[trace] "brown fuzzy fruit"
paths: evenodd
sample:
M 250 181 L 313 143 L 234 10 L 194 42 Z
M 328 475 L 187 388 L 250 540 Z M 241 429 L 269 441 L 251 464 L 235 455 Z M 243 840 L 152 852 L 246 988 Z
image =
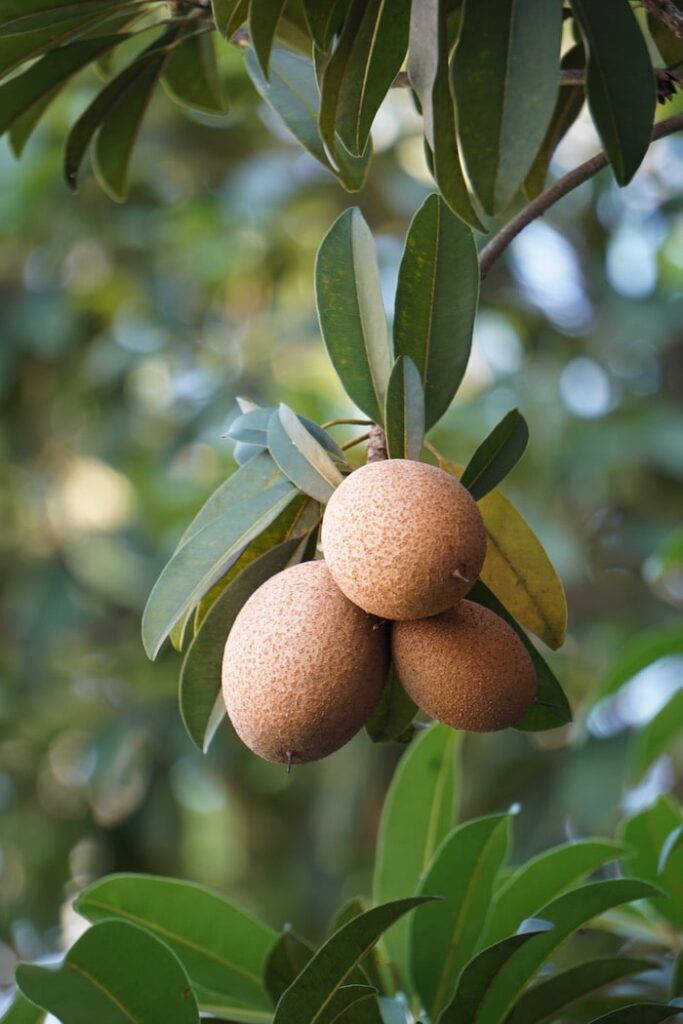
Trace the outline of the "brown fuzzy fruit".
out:
M 467 490 L 451 475 L 432 466 L 411 460 L 392 459 L 368 464 L 349 475 L 334 492 L 325 511 L 322 529 L 322 544 L 325 558 L 336 583 L 349 599 L 369 613 L 386 619 L 405 620 L 434 615 L 454 605 L 470 588 L 481 571 L 486 549 L 486 534 L 479 509 Z
M 457 606 L 434 617 L 417 621 L 399 622 L 394 625 L 392 641 L 394 665 L 406 692 L 430 716 L 455 728 L 479 732 L 496 731 L 512 725 L 523 716 L 533 701 L 537 686 L 535 669 L 527 651 L 517 635 L 505 621 L 488 609 L 464 599 Z
M 298 763 L 323 758 L 345 744 L 365 723 L 379 700 L 388 668 L 388 632 L 347 599 L 336 586 L 324 562 L 313 561 L 288 568 L 269 579 L 248 600 L 238 614 L 226 642 L 222 671 L 223 695 L 229 717 L 242 741 L 261 757 L 271 762 Z

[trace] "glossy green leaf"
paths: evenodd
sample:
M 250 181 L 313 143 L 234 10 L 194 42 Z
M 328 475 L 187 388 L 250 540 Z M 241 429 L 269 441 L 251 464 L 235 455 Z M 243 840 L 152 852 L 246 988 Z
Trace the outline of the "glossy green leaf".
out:
M 356 1019 L 351 1010 L 360 1002 L 364 1002 L 376 996 L 376 990 L 370 986 L 358 984 L 347 984 L 337 989 L 321 1013 L 316 1019 L 316 1024 L 332 1024 L 336 1021 L 347 1021 Z
M 36 7 L 28 2 L 21 10 L 11 2 L 4 3 L 0 15 L 0 38 L 4 38 L 36 32 L 49 27 L 56 38 L 56 46 L 65 27 L 74 19 L 80 20 L 86 28 L 90 24 L 98 21 L 114 10 L 124 5 L 116 0 L 83 0 L 79 2 L 57 3 L 48 0 Z
M 456 778 L 460 735 L 445 725 L 433 725 L 418 735 L 399 762 L 386 797 L 379 827 L 373 884 L 373 899 L 377 903 L 415 891 L 437 848 L 454 823 L 459 794 Z M 406 991 L 408 983 L 407 923 L 399 922 L 383 940 L 390 958 L 395 965 Z
M 211 0 L 215 24 L 220 32 L 225 38 L 230 39 L 234 33 L 247 18 L 249 4 L 249 0 Z
M 273 1009 L 255 1009 L 246 1006 L 242 1003 L 225 995 L 193 983 L 193 988 L 202 1014 L 208 1014 L 230 1024 L 272 1024 L 273 1018 Z M 202 1021 L 206 1018 L 202 1017 Z
M 635 736 L 631 755 L 630 774 L 632 784 L 639 781 L 658 757 L 667 752 L 683 732 L 683 689 L 679 689 L 651 720 Z
M 273 406 L 255 408 L 242 414 L 232 421 L 226 433 L 231 439 L 257 445 L 266 445 L 268 428 L 272 413 L 277 410 Z M 348 469 L 349 464 L 344 452 L 325 429 L 306 417 L 297 414 L 298 420 L 331 457 L 337 465 Z
M 658 865 L 658 870 L 660 875 L 664 874 L 669 867 L 669 859 L 678 854 L 683 846 L 683 823 L 669 833 L 662 847 L 660 854 Z
M 372 742 L 387 742 L 398 739 L 404 735 L 409 728 L 418 710 L 416 705 L 406 693 L 392 665 L 383 689 L 381 698 L 366 725 L 366 730 Z
M 125 39 L 126 35 L 112 35 L 73 42 L 49 52 L 26 70 L 0 85 L 0 134 L 4 133 L 15 121 L 38 102 L 66 83 L 79 71 Z
M 556 1018 L 564 1008 L 581 999 L 586 995 L 607 985 L 641 972 L 657 969 L 657 961 L 618 956 L 597 958 L 577 965 L 540 982 L 521 996 L 505 1024 L 536 1024 Z
M 102 188 L 115 201 L 123 202 L 127 198 L 130 160 L 147 109 L 170 56 L 168 49 L 160 48 L 156 56 L 145 61 L 139 73 L 110 104 L 101 122 L 94 144 L 92 157 L 95 174 Z M 165 37 L 168 43 L 173 42 L 177 31 L 173 30 Z
M 489 608 L 504 619 L 514 629 L 529 653 L 536 671 L 537 681 L 537 692 L 533 703 L 523 718 L 515 724 L 515 728 L 525 731 L 539 731 L 555 728 L 566 724 L 572 720 L 571 708 L 560 684 L 550 667 L 523 630 L 498 599 L 480 579 L 476 582 L 467 595 L 469 599 Z
M 411 222 L 399 271 L 394 324 L 394 343 L 396 354 L 410 356 L 418 368 L 425 389 L 425 425 L 428 430 L 447 410 L 463 378 L 469 358 L 479 291 L 479 269 L 476 246 L 470 228 L 453 214 L 438 196 L 432 194 L 425 201 Z
M 437 0 L 422 0 L 412 4 L 408 72 L 411 83 L 420 100 L 423 112 L 425 137 L 433 167 L 432 172 L 443 199 L 456 216 L 477 230 L 486 231 L 474 207 L 463 172 L 456 138 L 456 115 L 450 87 L 448 60 L 449 49 L 445 5 Z
M 542 640 L 554 651 L 563 645 L 566 635 L 568 610 L 563 585 L 537 536 L 513 504 L 498 490 L 494 489 L 480 499 L 479 506 L 487 536 L 486 555 L 480 578 L 496 595 L 520 624 Z
M 267 432 L 267 441 L 270 454 L 285 476 L 302 491 L 321 503 L 326 503 L 344 477 L 323 447 L 301 423 L 295 413 L 282 402 L 278 409 L 271 414 Z
M 645 40 L 627 0 L 603 0 L 598 4 L 585 0 L 572 0 L 573 13 L 580 27 L 587 51 L 586 93 L 591 114 L 618 183 L 623 186 L 630 181 L 643 160 L 651 139 L 656 101 L 655 79 Z M 623 74 L 626 66 L 629 74 Z
M 524 417 L 514 408 L 499 423 L 476 450 L 462 473 L 461 482 L 470 492 L 477 501 L 498 485 L 517 463 L 525 451 L 529 437 L 528 427 Z
M 384 420 L 387 451 L 390 458 L 411 459 L 419 462 L 424 440 L 425 426 L 425 416 L 424 395 L 421 378 L 415 363 L 409 356 L 398 356 L 390 375 L 386 395 Z
M 389 902 L 375 907 L 351 920 L 325 942 L 280 1000 L 276 1009 L 274 1024 L 319 1024 L 330 1019 L 325 1013 L 336 993 L 351 971 L 388 928 L 407 913 L 426 902 L 428 898 L 416 897 Z
M 44 1024 L 46 1015 L 46 1011 L 42 1008 L 29 1001 L 21 992 L 17 992 L 11 1004 L 0 1019 L 0 1024 Z
M 518 950 L 546 929 L 530 931 L 510 936 L 483 950 L 469 961 L 462 972 L 451 1000 L 439 1018 L 438 1024 L 461 1024 L 478 1021 L 478 1011 L 489 990 L 493 987 L 500 972 L 509 960 Z
M 487 945 L 498 941 L 517 930 L 525 919 L 536 917 L 543 905 L 583 879 L 602 865 L 617 858 L 624 848 L 620 845 L 607 840 L 595 839 L 584 839 L 555 847 L 538 855 L 517 868 L 495 894 L 483 940 Z
M 590 1024 L 659 1024 L 659 1022 L 665 1021 L 680 1013 L 680 1007 L 670 1006 L 659 1003 L 648 1003 L 642 1002 L 631 1004 L 625 1007 L 612 1011 L 593 1020 Z
M 452 85 L 458 113 L 458 134 L 465 163 L 474 190 L 486 212 L 492 216 L 507 207 L 519 189 L 542 143 L 552 116 L 558 92 L 562 7 L 561 0 L 465 0 L 463 19 L 456 51 L 452 63 Z
M 164 941 L 181 961 L 192 982 L 231 996 L 250 1007 L 268 1009 L 270 1004 L 261 981 L 267 954 L 278 936 L 273 930 L 235 907 L 225 899 L 200 885 L 142 874 L 118 874 L 108 876 L 90 886 L 80 894 L 75 903 L 76 911 L 95 923 L 109 917 L 133 922 Z
M 319 116 L 319 129 L 331 161 L 335 164 L 338 133 L 337 128 L 337 112 L 342 88 L 357 36 L 360 32 L 366 7 L 366 0 L 350 0 L 349 6 L 334 51 L 321 65 L 320 85 L 321 97 Z
M 528 982 L 562 942 L 574 932 L 595 917 L 614 907 L 657 894 L 657 890 L 645 882 L 633 879 L 616 879 L 586 884 L 561 895 L 541 908 L 537 916 L 553 925 L 552 929 L 536 936 L 513 954 L 501 969 L 494 985 L 483 1000 L 476 1024 L 502 1024 Z
M 683 815 L 679 806 L 671 797 L 662 794 L 653 804 L 629 818 L 622 824 L 620 837 L 627 852 L 621 858 L 622 872 L 627 875 L 648 880 L 660 887 L 666 898 L 654 900 L 653 906 L 659 914 L 679 929 L 683 929 L 683 848 L 680 847 L 662 863 L 662 851 L 671 833 L 683 824 Z
M 14 156 L 18 159 L 22 154 L 26 144 L 45 113 L 57 95 L 60 90 L 57 89 L 44 97 L 32 106 L 13 122 L 8 133 L 8 140 Z
M 336 131 L 350 153 L 361 155 L 367 145 L 371 126 L 380 105 L 402 65 L 407 50 L 410 12 L 410 0 L 366 0 L 364 12 L 349 54 L 339 92 L 336 114 Z
M 262 97 L 282 120 L 298 141 L 323 165 L 338 176 L 348 190 L 357 191 L 364 183 L 372 150 L 370 144 L 362 157 L 356 157 L 348 153 L 339 140 L 336 145 L 336 169 L 329 161 L 318 125 L 320 98 L 312 60 L 277 45 L 271 53 L 269 79 L 265 79 L 253 51 L 247 49 L 245 55 L 246 68 L 254 85 Z
M 180 713 L 188 735 L 199 749 L 205 753 L 213 736 L 206 733 L 209 725 L 215 722 L 213 711 L 221 697 L 221 667 L 226 639 L 234 621 L 245 602 L 265 581 L 288 565 L 300 544 L 300 538 L 296 536 L 271 549 L 247 565 L 215 600 L 202 622 L 187 651 L 181 670 L 179 686 Z
M 230 508 L 190 537 L 174 554 L 163 570 L 150 594 L 142 617 L 142 639 L 149 657 L 155 658 L 168 634 L 187 609 L 196 604 L 237 559 L 248 543 L 266 528 L 298 493 L 290 482 L 283 478 L 269 488 Z
M 28 60 L 39 56 L 47 50 L 66 43 L 87 32 L 89 28 L 103 20 L 103 12 L 98 6 L 94 15 L 86 18 L 81 14 L 64 20 L 55 25 L 11 35 L 0 34 L 0 75 L 4 75 Z M 108 4 L 104 14 L 111 10 L 111 4 Z M 89 4 L 89 10 L 93 11 L 93 5 Z M 3 25 L 0 20 L 0 30 Z
M 525 179 L 523 188 L 526 198 L 530 200 L 536 197 L 544 188 L 551 159 L 556 148 L 569 129 L 576 120 L 583 107 L 585 96 L 583 85 L 571 85 L 560 88 L 552 117 L 541 146 Z M 585 65 L 585 53 L 582 46 L 578 45 L 571 48 L 561 59 L 561 69 L 583 69 Z
M 334 35 L 338 33 L 343 23 L 345 15 L 349 5 L 349 0 L 332 0 L 322 3 L 318 0 L 303 0 L 304 11 L 309 30 L 316 46 L 322 51 L 328 51 Z
M 392 364 L 392 357 L 382 296 L 374 240 L 360 210 L 351 207 L 342 214 L 327 233 L 318 251 L 315 272 L 316 300 L 321 329 L 329 357 L 349 397 L 373 422 L 382 423 L 385 395 Z
M 253 47 L 263 74 L 267 80 L 270 56 L 277 28 L 285 6 L 285 0 L 250 0 L 249 7 L 249 30 Z
M 194 110 L 211 113 L 222 113 L 225 107 L 216 60 L 212 33 L 199 33 L 195 30 L 174 47 L 165 66 L 162 78 L 163 84 L 170 97 L 180 104 Z
M 376 946 L 359 962 L 359 966 L 349 975 L 349 980 L 355 982 L 366 982 L 371 985 L 379 992 L 385 991 L 385 984 L 382 974 Z M 351 920 L 366 911 L 367 905 L 358 897 L 354 897 L 346 901 L 336 913 L 328 929 L 328 934 L 333 934 Z M 366 1004 L 363 1010 L 362 1017 L 375 1022 L 379 1020 L 379 1010 L 377 1005 Z M 353 1024 L 362 1024 L 359 1022 L 354 1019 Z M 370 1009 L 370 1015 L 365 1011 Z M 354 1018 L 359 1015 L 355 1013 Z
M 267 991 L 275 1005 L 286 990 L 308 963 L 316 951 L 312 945 L 299 937 L 287 926 L 280 934 L 277 940 L 269 952 L 265 963 L 263 981 Z
M 95 925 L 82 935 L 68 952 L 61 966 L 56 969 L 24 964 L 17 967 L 17 982 L 29 999 L 44 1007 L 64 1024 L 129 1024 L 133 1021 L 163 1020 L 165 1024 L 198 1024 L 199 1018 L 197 1003 L 181 963 L 167 945 L 144 929 L 125 921 L 109 920 Z
M 443 896 L 442 901 L 423 907 L 413 915 L 409 928 L 409 955 L 411 976 L 416 990 L 431 1019 L 436 1020 L 440 1012 L 450 1001 L 458 976 L 475 951 L 488 911 L 496 876 L 507 854 L 510 836 L 510 815 L 493 815 L 469 821 L 455 828 L 441 844 L 420 884 L 419 893 Z
M 601 681 L 598 690 L 598 699 L 613 693 L 640 671 L 661 658 L 674 654 L 683 654 L 683 627 L 677 624 L 672 626 L 658 627 L 638 633 L 632 639 L 626 639 L 620 649 L 618 657 L 608 674 Z
M 154 70 L 157 75 L 164 61 L 168 59 L 168 54 L 161 40 L 158 40 L 133 62 L 126 67 L 100 90 L 73 125 L 68 134 L 64 157 L 64 172 L 67 183 L 75 190 L 79 170 L 91 140 L 109 113 L 121 101 L 125 101 L 130 89 Z

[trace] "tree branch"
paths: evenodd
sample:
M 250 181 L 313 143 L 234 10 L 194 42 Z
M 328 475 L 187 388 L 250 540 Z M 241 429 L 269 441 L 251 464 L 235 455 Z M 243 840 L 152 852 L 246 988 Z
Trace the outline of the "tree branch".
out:
M 683 11 L 678 8 L 674 0 L 641 0 L 642 6 L 651 14 L 660 21 L 678 38 L 683 38 Z
M 601 152 L 569 172 L 550 186 L 507 223 L 481 251 L 479 255 L 480 275 L 481 279 L 485 278 L 492 265 L 511 242 L 527 225 L 543 214 L 560 199 L 608 165 L 607 156 Z M 652 142 L 683 129 L 683 113 L 656 124 L 652 134 Z
M 586 73 L 584 69 L 568 69 L 560 69 L 559 80 L 560 86 L 571 86 L 584 84 L 586 79 Z M 673 80 L 679 85 L 683 85 L 683 73 L 672 68 L 662 67 L 653 68 L 653 72 L 659 84 L 665 81 L 669 83 Z M 392 82 L 392 88 L 409 88 L 411 84 L 406 71 L 400 71 Z

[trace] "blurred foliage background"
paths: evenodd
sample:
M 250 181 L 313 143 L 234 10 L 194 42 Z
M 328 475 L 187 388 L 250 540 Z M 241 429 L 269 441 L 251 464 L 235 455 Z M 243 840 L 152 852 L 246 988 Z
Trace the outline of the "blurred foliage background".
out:
M 154 102 L 134 160 L 131 200 L 114 206 L 87 175 L 74 198 L 60 178 L 60 146 L 66 126 L 94 92 L 87 75 L 53 107 L 18 164 L 0 144 L 0 464 L 2 476 L 2 618 L 0 714 L 0 985 L 9 985 L 16 957 L 32 959 L 71 942 L 78 926 L 68 906 L 74 891 L 106 871 L 129 870 L 175 874 L 217 887 L 277 926 L 289 919 L 304 934 L 318 936 L 338 899 L 367 890 L 378 811 L 400 747 L 374 747 L 363 734 L 326 762 L 286 773 L 255 759 L 223 725 L 207 758 L 193 751 L 175 708 L 179 657 L 168 649 L 154 665 L 145 661 L 138 622 L 148 590 L 191 514 L 234 465 L 224 433 L 240 394 L 261 402 L 283 400 L 318 421 L 353 413 L 326 359 L 313 306 L 312 271 L 316 247 L 335 216 L 352 201 L 320 166 L 293 144 L 251 90 L 237 54 L 223 57 L 232 109 L 224 118 L 185 117 L 161 98 Z M 577 723 L 556 733 L 468 737 L 465 746 L 465 816 L 521 804 L 516 860 L 571 835 L 610 834 L 620 816 L 681 783 L 682 759 L 662 758 L 638 789 L 627 789 L 626 756 L 631 731 L 649 719 L 681 683 L 682 656 L 662 658 L 606 703 L 594 707 L 597 686 L 633 634 L 676 622 L 683 599 L 681 511 L 683 363 L 683 139 L 671 138 L 654 145 L 633 184 L 619 192 L 606 171 L 525 231 L 486 280 L 469 371 L 457 401 L 430 437 L 449 458 L 462 461 L 507 410 L 518 405 L 531 425 L 530 450 L 504 487 L 545 543 L 569 590 L 570 636 L 562 652 L 550 657 L 572 698 Z M 395 89 L 375 123 L 376 156 L 359 204 L 377 236 L 389 313 L 405 228 L 430 186 L 410 96 Z M 588 121 L 581 119 L 559 149 L 552 171 L 559 174 L 599 148 Z

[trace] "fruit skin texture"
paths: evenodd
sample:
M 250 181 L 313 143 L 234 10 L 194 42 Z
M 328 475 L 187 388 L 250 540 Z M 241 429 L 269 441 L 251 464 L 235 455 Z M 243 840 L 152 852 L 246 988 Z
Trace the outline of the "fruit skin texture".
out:
M 497 731 L 515 723 L 523 716 L 533 701 L 537 686 L 536 675 L 530 656 L 516 634 L 506 622 L 490 610 L 464 599 L 457 606 L 431 618 L 415 621 L 396 623 L 393 627 L 392 643 L 394 664 L 402 684 L 410 697 L 431 716 L 455 728 L 479 732 Z
M 340 593 L 323 561 L 311 561 L 285 569 L 264 583 L 243 606 L 234 623 L 226 643 L 222 669 L 223 696 L 230 719 L 242 741 L 263 759 L 278 763 L 302 763 L 325 757 L 346 743 L 367 720 L 379 700 L 388 669 L 389 655 L 388 632 Z
M 482 568 L 486 549 L 486 534 L 479 509 L 467 490 L 454 477 L 432 466 L 411 460 L 391 459 L 367 464 L 349 475 L 333 493 L 323 517 L 322 544 L 325 558 L 336 583 L 348 598 L 367 612 L 385 619 L 405 620 L 434 615 L 454 605 L 469 590 Z

